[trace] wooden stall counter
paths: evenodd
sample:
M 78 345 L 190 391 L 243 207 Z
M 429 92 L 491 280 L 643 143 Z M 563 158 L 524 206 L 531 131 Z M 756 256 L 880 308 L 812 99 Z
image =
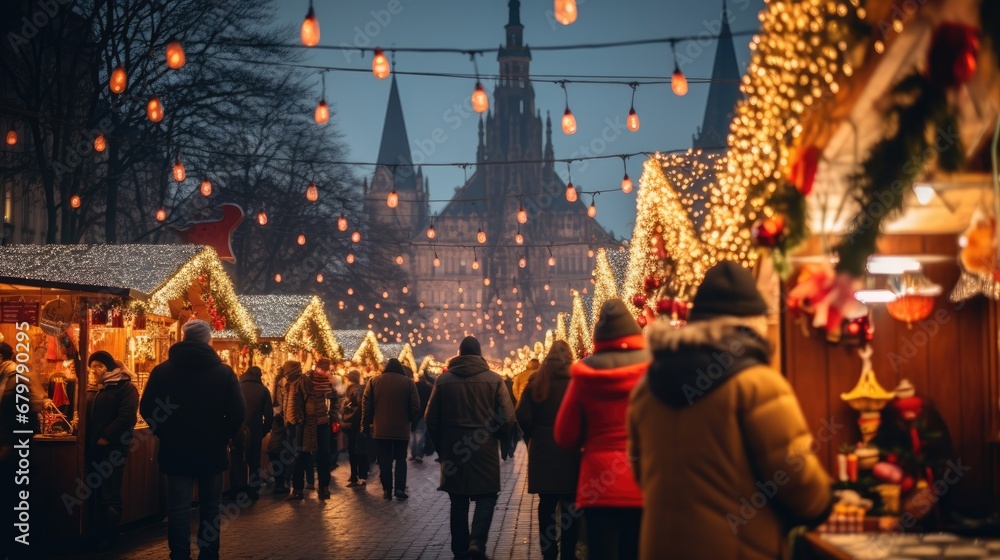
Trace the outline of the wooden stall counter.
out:
M 965 537 L 948 533 L 885 533 L 871 532 L 838 534 L 830 533 L 808 532 L 800 540 L 797 546 L 796 555 L 797 559 L 834 560 L 912 558 L 928 559 L 933 558 L 969 558 L 1000 559 L 1000 538 L 983 538 Z

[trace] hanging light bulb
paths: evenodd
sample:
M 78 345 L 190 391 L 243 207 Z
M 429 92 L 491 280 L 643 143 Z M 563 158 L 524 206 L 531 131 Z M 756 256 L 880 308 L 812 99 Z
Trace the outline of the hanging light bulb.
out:
M 567 185 L 565 193 L 565 197 L 568 202 L 576 202 L 578 199 L 578 194 L 571 180 Z
M 402 255 L 397 255 L 395 259 L 395 261 L 397 265 L 401 265 L 404 263 L 404 259 Z M 404 286 L 404 293 L 406 293 L 406 289 Z
M 125 90 L 127 85 L 127 75 L 123 65 L 118 65 L 112 72 L 109 81 L 109 88 L 112 93 L 119 94 Z
M 351 236 L 351 240 L 355 243 L 359 243 L 361 239 L 361 235 L 359 231 L 354 231 Z
M 636 111 L 633 106 L 629 111 L 626 122 L 628 130 L 632 132 L 636 132 L 640 127 L 640 121 Z
M 571 110 L 567 106 L 565 110 L 564 114 L 562 118 L 562 129 L 565 134 L 570 135 L 574 134 L 577 130 L 576 120 Z
M 80 208 L 82 201 L 81 197 L 78 195 L 73 195 L 70 199 L 70 204 L 71 208 L 76 209 Z
M 317 106 L 315 110 L 314 117 L 315 122 L 320 125 L 324 125 L 328 122 L 330 117 L 330 113 L 328 105 L 325 99 L 321 99 Z
M 441 261 L 436 252 L 435 252 L 433 260 L 433 266 L 436 267 L 440 267 L 441 263 Z
M 210 181 L 206 178 L 200 183 L 200 191 L 202 195 L 207 197 L 211 195 L 213 191 L 212 185 Z
M 348 221 L 345 215 L 342 213 L 339 217 L 337 221 L 338 230 L 342 232 L 347 230 L 348 226 Z
M 483 282 L 484 286 L 489 286 L 490 284 L 490 279 L 487 277 L 483 279 Z
M 268 218 L 266 212 L 262 210 L 258 212 L 257 217 L 257 221 L 260 226 L 265 226 L 268 222 Z
M 587 215 L 592 218 L 596 217 L 597 213 L 597 210 L 596 205 L 594 200 L 592 198 L 592 204 L 589 206 L 587 211 Z
M 166 220 L 167 214 L 165 209 L 161 207 L 157 211 L 155 215 L 156 220 L 161 222 Z
M 324 280 L 323 274 L 322 273 L 318 273 L 316 276 L 316 280 L 318 283 L 322 283 Z
M 621 189 L 623 193 L 627 194 L 632 192 L 633 188 L 633 184 L 627 173 L 626 172 L 621 183 Z
M 107 143 L 103 133 L 99 133 L 94 139 L 93 144 L 94 150 L 99 153 L 104 152 L 107 147 Z
M 518 262 L 519 267 L 523 269 L 524 268 L 526 267 L 527 262 L 525 257 L 521 257 Z
M 18 135 L 16 130 L 12 129 L 7 131 L 5 139 L 7 145 L 12 146 L 16 145 L 18 141 Z
M 186 177 L 186 173 L 185 169 L 181 160 L 177 157 L 174 164 L 172 173 L 173 177 L 176 182 L 183 182 Z
M 522 234 L 518 231 L 515 236 L 515 243 L 519 245 L 522 245 L 524 241 L 524 238 Z
M 310 0 L 309 9 L 301 27 L 300 34 L 300 39 L 305 46 L 312 47 L 318 45 L 320 38 L 320 29 L 318 21 L 313 8 L 312 1 Z
M 280 273 L 276 273 L 274 276 L 274 281 L 277 283 L 281 283 L 282 281 L 282 276 Z
M 166 47 L 166 61 L 169 68 L 176 70 L 181 68 L 185 65 L 186 59 L 184 51 L 179 40 L 174 39 L 169 42 Z
M 554 0 L 554 17 L 561 25 L 569 25 L 575 22 L 578 16 L 576 0 Z
M 556 260 L 553 255 L 548 258 L 548 264 L 550 267 L 554 267 L 556 264 Z
M 517 219 L 518 223 L 523 224 L 527 223 L 528 217 L 527 213 L 522 204 L 517 213 Z
M 436 236 L 436 232 L 434 227 L 432 223 L 428 229 L 426 233 L 426 234 L 429 239 L 434 239 Z
M 678 96 L 684 96 L 688 91 L 688 83 L 686 78 L 678 66 L 676 66 L 671 78 L 671 87 L 674 94 Z
M 355 293 L 354 292 L 353 288 L 348 288 L 347 293 L 350 297 L 351 296 Z
M 383 79 L 389 76 L 391 69 L 389 62 L 381 48 L 375 48 L 372 63 L 372 70 L 374 75 L 379 79 Z
M 545 291 L 550 291 L 551 287 L 550 284 L 546 283 L 543 288 L 544 288 Z
M 318 188 L 316 182 L 312 181 L 307 187 L 306 192 L 306 197 L 308 201 L 313 202 L 318 201 Z M 346 227 L 340 230 L 342 231 L 347 228 Z M 343 218 L 343 215 L 340 217 Z
M 353 264 L 355 261 L 355 257 L 352 253 L 348 253 L 346 257 L 346 262 L 349 264 Z
M 477 81 L 474 91 L 471 97 L 471 104 L 475 112 L 480 113 L 486 112 L 488 110 L 489 104 L 488 96 L 483 87 L 481 82 Z
M 397 208 L 399 200 L 398 195 L 394 187 L 387 197 L 387 206 L 390 208 Z
M 306 236 L 303 234 L 299 234 L 297 238 L 297 241 L 298 245 L 302 246 L 306 244 Z
M 487 240 L 486 233 L 480 228 L 477 233 L 477 240 L 480 244 L 484 244 Z
M 152 122 L 157 123 L 161 121 L 164 117 L 164 108 L 158 97 L 154 95 L 149 100 L 146 107 L 147 118 Z

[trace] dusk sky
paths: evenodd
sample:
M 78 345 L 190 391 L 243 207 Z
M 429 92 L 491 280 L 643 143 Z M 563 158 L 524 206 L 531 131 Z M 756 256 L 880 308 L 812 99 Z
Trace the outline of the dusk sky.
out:
M 687 148 L 702 121 L 709 84 L 693 84 L 684 98 L 675 97 L 668 84 L 639 86 L 634 104 L 642 122 L 635 134 L 623 128 L 632 90 L 627 85 L 569 84 L 569 101 L 578 123 L 578 133 L 568 137 L 558 127 L 564 104 L 563 92 L 557 84 L 534 83 L 537 110 L 552 112 L 556 158 L 578 157 L 593 147 L 604 149 L 601 155 Z M 505 0 L 402 0 L 350 1 L 314 0 L 321 29 L 321 45 L 401 47 L 495 48 L 503 42 L 508 10 Z M 528 46 L 596 43 L 717 33 L 723 0 L 696 2 L 624 0 L 613 2 L 579 0 L 579 20 L 567 27 L 551 19 L 552 1 L 524 0 L 520 11 Z M 467 104 L 475 81 L 467 79 L 400 75 L 398 82 L 414 162 L 475 162 L 478 114 L 455 109 Z M 327 73 L 327 98 L 333 109 L 332 123 L 342 134 L 352 161 L 376 161 L 391 80 L 377 80 L 371 73 L 335 72 Z M 674 71 L 670 47 L 664 44 L 590 50 L 532 51 L 531 74 L 621 76 L 626 81 L 639 77 L 665 78 Z M 631 237 L 635 212 L 635 194 L 606 193 L 597 198 L 599 222 L 620 237 Z M 398 53 L 395 61 L 397 71 L 474 73 L 467 55 L 451 54 Z M 731 26 L 741 71 L 747 65 L 749 36 L 738 33 L 757 30 L 762 0 L 730 0 Z M 574 163 L 573 180 L 582 191 L 618 187 L 623 172 L 620 159 Z M 714 39 L 678 45 L 678 51 L 691 61 L 680 65 L 688 78 L 709 78 L 716 48 Z M 441 209 L 464 179 L 461 168 L 438 167 L 423 169 L 431 184 L 432 212 Z M 335 67 L 371 68 L 371 53 L 312 50 L 306 63 Z M 306 0 L 283 1 L 278 14 L 297 30 L 309 7 Z M 481 74 L 496 74 L 498 69 L 495 52 L 477 57 Z M 640 177 L 643 157 L 629 159 L 629 174 L 635 181 Z M 359 176 L 371 176 L 371 168 L 355 169 Z M 484 80 L 484 85 L 492 98 L 493 84 Z M 560 163 L 556 169 L 566 178 L 566 166 Z M 321 93 L 316 75 L 316 98 Z M 297 32 L 288 42 L 298 42 Z

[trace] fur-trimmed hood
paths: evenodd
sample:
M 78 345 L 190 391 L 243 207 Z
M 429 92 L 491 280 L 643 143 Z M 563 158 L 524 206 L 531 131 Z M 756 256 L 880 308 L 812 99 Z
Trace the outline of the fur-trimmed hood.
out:
M 657 322 L 647 327 L 647 338 L 654 356 L 648 370 L 647 383 L 652 393 L 665 404 L 676 408 L 690 406 L 737 374 L 755 365 L 766 365 L 770 363 L 771 346 L 763 334 L 766 324 L 765 318 L 720 317 L 715 319 L 693 322 L 677 330 L 664 322 Z

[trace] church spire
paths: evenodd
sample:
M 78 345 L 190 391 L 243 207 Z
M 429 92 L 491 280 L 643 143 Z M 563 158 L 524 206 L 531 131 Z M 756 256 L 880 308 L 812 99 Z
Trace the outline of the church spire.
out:
M 546 115 L 545 134 L 544 158 L 546 167 L 554 165 L 554 151 L 552 143 L 552 126 L 550 113 L 547 111 Z
M 734 44 L 729 22 L 730 16 L 725 0 L 723 0 L 721 26 L 714 63 L 710 88 L 702 125 L 693 142 L 695 148 L 700 149 L 722 148 L 726 146 L 731 122 L 737 103 L 743 99 L 740 89 L 741 73 L 737 61 Z
M 377 163 L 388 167 L 394 171 L 394 185 L 397 190 L 416 189 L 417 185 L 407 133 L 395 73 L 393 73 Z

